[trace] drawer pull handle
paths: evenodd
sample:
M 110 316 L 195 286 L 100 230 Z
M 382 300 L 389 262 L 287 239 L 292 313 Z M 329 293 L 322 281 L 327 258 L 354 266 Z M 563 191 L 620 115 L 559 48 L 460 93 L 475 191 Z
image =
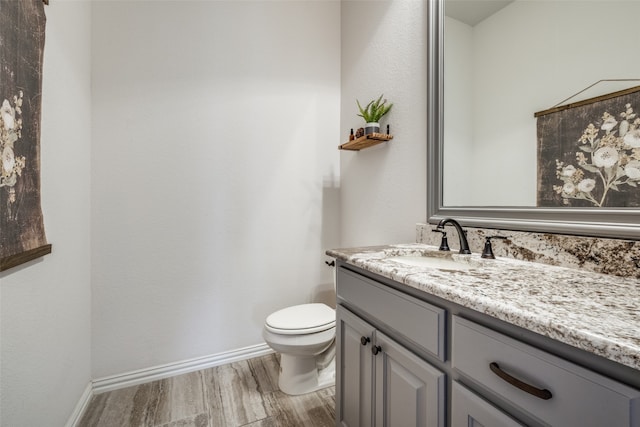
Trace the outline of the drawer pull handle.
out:
M 540 389 L 521 381 L 502 370 L 497 363 L 493 362 L 489 365 L 492 372 L 493 372 L 502 379 L 512 385 L 532 395 L 544 400 L 548 400 L 552 398 L 552 394 L 549 390 L 545 389 Z
M 364 346 L 365 346 L 370 342 L 370 338 L 368 337 L 362 336 L 360 340 L 361 345 Z
M 371 352 L 372 350 L 373 355 L 377 355 L 378 353 L 382 351 L 382 348 L 379 346 L 373 346 Z

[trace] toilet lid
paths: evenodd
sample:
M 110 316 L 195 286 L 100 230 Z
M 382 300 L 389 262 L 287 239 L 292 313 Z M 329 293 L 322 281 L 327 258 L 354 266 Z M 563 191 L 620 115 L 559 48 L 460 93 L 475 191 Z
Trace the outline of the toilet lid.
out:
M 325 304 L 319 303 L 312 303 L 288 307 L 275 312 L 268 316 L 266 320 L 266 327 L 273 332 L 287 334 L 301 334 L 318 332 L 323 331 L 335 326 L 335 310 Z

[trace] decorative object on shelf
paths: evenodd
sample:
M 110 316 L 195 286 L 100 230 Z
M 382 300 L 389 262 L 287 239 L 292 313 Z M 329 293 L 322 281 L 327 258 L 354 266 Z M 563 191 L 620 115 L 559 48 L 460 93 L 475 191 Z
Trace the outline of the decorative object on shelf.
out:
M 3 1 L 0 17 L 0 272 L 47 254 L 51 252 L 51 246 L 46 240 L 40 197 L 40 127 L 42 80 L 42 66 L 46 20 L 43 0 L 23 0 L 19 1 Z
M 376 100 L 372 100 L 363 108 L 357 99 L 356 101 L 360 114 L 357 115 L 361 117 L 366 121 L 365 134 L 367 135 L 380 132 L 380 127 L 379 120 L 391 110 L 393 104 L 388 104 L 386 99 L 383 100 L 383 94 Z
M 364 136 L 364 128 L 358 128 L 355 136 L 356 138 L 360 138 Z
M 352 141 L 343 144 L 338 147 L 341 150 L 359 151 L 359 150 L 373 146 L 393 139 L 392 135 L 376 133 L 367 135 L 361 136 Z
M 545 207 L 640 207 L 640 115 L 640 85 L 631 88 L 538 112 L 533 115 L 537 118 L 538 164 L 537 205 Z

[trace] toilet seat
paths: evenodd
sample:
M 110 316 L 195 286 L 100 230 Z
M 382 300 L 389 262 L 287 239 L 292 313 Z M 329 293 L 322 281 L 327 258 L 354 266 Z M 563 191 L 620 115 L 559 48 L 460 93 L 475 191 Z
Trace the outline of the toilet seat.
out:
M 319 303 L 312 303 L 288 307 L 275 312 L 268 316 L 265 323 L 265 329 L 273 333 L 288 335 L 299 335 L 310 334 L 327 330 L 334 327 L 336 317 L 335 310 L 325 304 Z

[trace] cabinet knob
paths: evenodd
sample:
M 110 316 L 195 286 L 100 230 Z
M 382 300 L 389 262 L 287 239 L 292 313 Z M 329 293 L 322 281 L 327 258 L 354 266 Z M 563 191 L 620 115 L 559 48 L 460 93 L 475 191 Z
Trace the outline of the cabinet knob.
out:
M 383 350 L 382 349 L 380 346 L 373 346 L 372 348 L 372 352 L 375 356 L 376 355 Z
M 370 338 L 368 337 L 362 336 L 360 340 L 361 344 L 361 345 L 365 346 L 370 342 Z

